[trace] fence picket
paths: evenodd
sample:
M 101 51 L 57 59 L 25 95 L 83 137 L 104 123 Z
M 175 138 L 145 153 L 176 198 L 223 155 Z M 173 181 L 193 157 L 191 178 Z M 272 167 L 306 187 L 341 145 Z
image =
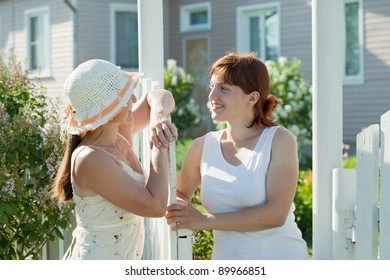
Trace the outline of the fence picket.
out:
M 380 133 L 380 142 L 381 146 L 380 151 L 380 259 L 390 259 L 390 110 L 381 116 Z
M 143 259 L 148 260 L 167 260 L 171 259 L 171 245 L 170 230 L 166 222 L 165 218 L 145 218 L 145 241 L 144 246 Z M 144 129 L 142 136 L 140 145 L 142 148 L 141 155 L 142 155 L 141 159 L 142 165 L 146 174 L 149 174 L 150 155 L 149 140 L 149 129 Z M 152 81 L 152 80 L 148 78 L 142 80 L 142 89 L 143 95 L 147 94 L 151 90 L 155 90 L 161 88 L 160 84 L 156 81 Z M 170 160 L 174 160 L 172 157 Z
M 376 259 L 378 255 L 378 185 L 379 179 L 378 175 L 379 155 L 379 125 L 375 124 L 370 126 L 357 135 L 356 141 L 357 143 L 357 161 L 356 165 L 357 175 L 356 213 L 356 236 L 355 259 Z
M 332 206 L 332 259 L 354 259 L 354 224 L 355 216 L 356 190 L 356 169 L 333 169 L 333 183 Z
M 171 260 L 192 260 L 192 230 L 182 229 L 177 231 L 170 231 L 171 251 Z M 170 196 L 169 200 L 171 204 L 176 202 L 176 151 L 175 142 L 171 142 L 169 147 L 170 167 Z

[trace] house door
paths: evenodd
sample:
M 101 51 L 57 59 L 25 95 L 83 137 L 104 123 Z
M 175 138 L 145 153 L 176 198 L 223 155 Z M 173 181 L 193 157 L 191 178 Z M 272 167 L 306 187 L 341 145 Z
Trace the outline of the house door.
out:
M 207 106 L 208 98 L 208 93 L 209 75 L 208 70 L 210 66 L 209 63 L 209 51 L 208 38 L 196 38 L 186 39 L 185 42 L 184 64 L 188 73 L 192 75 L 195 79 L 194 91 L 193 96 L 199 107 L 202 118 L 200 125 L 197 127 L 192 129 L 188 132 L 190 137 L 197 137 L 205 133 L 211 129 L 213 124 L 210 116 L 210 112 Z

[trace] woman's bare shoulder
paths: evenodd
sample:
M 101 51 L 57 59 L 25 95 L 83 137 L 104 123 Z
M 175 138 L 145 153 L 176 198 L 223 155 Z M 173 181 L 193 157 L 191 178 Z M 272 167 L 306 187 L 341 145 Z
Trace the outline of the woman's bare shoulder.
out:
M 80 146 L 81 151 L 77 152 L 74 156 L 73 160 L 74 162 L 74 166 L 75 170 L 80 172 L 84 171 L 88 172 L 94 170 L 115 168 L 120 167 L 120 165 L 115 157 L 115 156 L 104 150 L 93 146 Z
M 274 142 L 295 142 L 297 141 L 296 137 L 291 131 L 284 127 L 280 126 L 276 131 L 274 137 Z

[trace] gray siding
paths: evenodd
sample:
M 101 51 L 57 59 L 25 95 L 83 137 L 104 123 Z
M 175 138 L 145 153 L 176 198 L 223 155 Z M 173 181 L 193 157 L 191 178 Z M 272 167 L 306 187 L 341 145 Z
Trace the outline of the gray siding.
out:
M 354 143 L 356 139 L 356 135 L 363 128 L 375 123 L 379 123 L 381 115 L 390 109 L 390 0 L 363 0 L 364 14 L 364 36 L 365 40 L 364 67 L 364 85 L 344 86 L 344 94 L 343 98 L 344 106 L 344 141 L 350 143 Z
M 311 6 L 310 1 L 304 0 L 285 0 L 280 2 L 281 15 L 280 19 L 281 25 L 280 45 L 281 43 L 281 55 L 289 58 L 298 57 L 302 62 L 302 69 L 303 69 L 306 81 L 310 84 L 311 83 L 312 69 L 311 64 L 312 66 L 312 37 Z
M 124 4 L 137 3 L 137 0 L 101 0 L 97 1 L 93 0 L 85 0 L 81 1 L 78 1 L 79 19 L 79 64 L 90 59 L 98 58 L 108 60 L 110 60 L 110 3 Z

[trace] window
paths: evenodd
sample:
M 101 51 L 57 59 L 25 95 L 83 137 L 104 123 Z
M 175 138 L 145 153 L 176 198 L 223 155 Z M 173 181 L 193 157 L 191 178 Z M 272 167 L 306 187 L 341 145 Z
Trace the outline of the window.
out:
M 29 73 L 29 77 L 38 75 L 41 77 L 46 77 L 50 76 L 50 30 L 49 7 L 43 7 L 34 9 L 26 10 L 24 14 L 25 16 L 25 28 L 27 36 L 27 60 Z
M 241 52 L 257 52 L 260 59 L 267 60 L 272 60 L 276 61 L 279 55 L 280 50 L 279 27 L 279 8 L 277 4 L 272 5 L 260 5 L 242 6 L 237 9 L 237 50 Z
M 185 5 L 180 6 L 180 31 L 183 32 L 202 31 L 206 31 L 211 29 L 211 2 L 204 2 L 200 3 Z
M 115 64 L 129 71 L 135 71 L 139 68 L 138 49 L 138 25 L 137 4 L 111 4 L 110 8 L 111 28 L 111 61 Z
M 362 5 L 361 0 L 345 0 L 345 24 L 346 30 L 345 55 L 344 78 L 344 84 L 363 84 L 363 32 Z

